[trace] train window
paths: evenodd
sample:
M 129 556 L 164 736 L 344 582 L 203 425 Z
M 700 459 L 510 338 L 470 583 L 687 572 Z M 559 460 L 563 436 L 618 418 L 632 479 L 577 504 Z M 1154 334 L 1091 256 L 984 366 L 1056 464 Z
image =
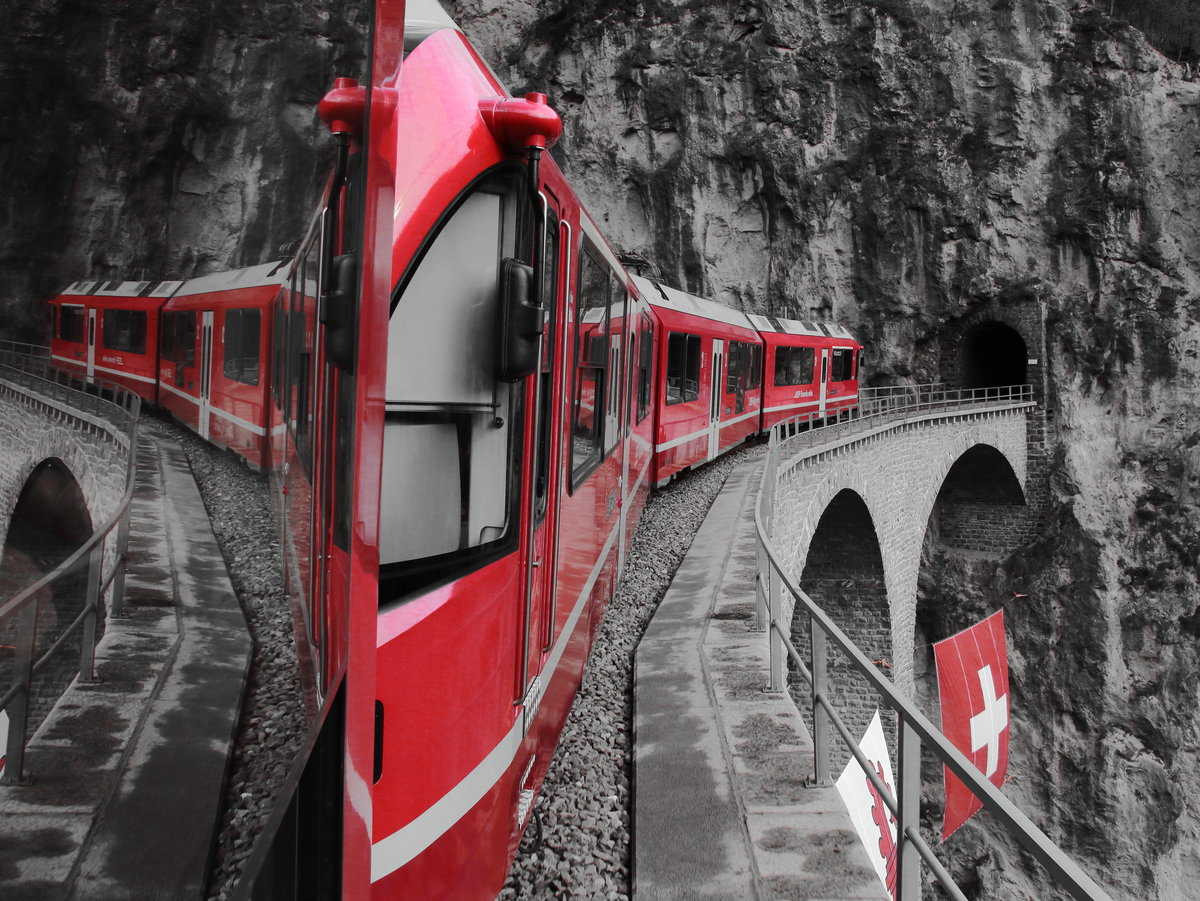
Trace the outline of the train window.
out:
M 813 347 L 781 347 L 776 347 L 774 381 L 775 386 L 807 385 L 813 383 L 815 352 Z
M 313 386 L 313 350 L 315 335 L 320 241 L 313 239 L 304 252 L 303 258 L 294 275 L 288 341 L 289 405 L 289 419 L 295 435 L 297 453 L 306 469 L 311 470 L 312 454 L 310 429 L 313 416 L 314 393 Z
M 732 341 L 728 345 L 727 356 L 726 379 L 725 393 L 731 394 L 740 390 L 744 391 L 748 368 L 748 345 L 742 342 Z
M 747 390 L 755 390 L 761 387 L 762 369 L 762 353 L 763 349 L 761 345 L 755 344 L 749 346 L 749 371 L 747 385 Z
M 465 196 L 446 218 L 393 303 L 389 329 L 380 515 L 380 603 L 391 603 L 422 587 L 460 575 L 506 549 L 514 530 L 516 489 L 518 484 L 522 385 L 499 381 L 494 375 L 501 261 L 517 255 L 517 213 L 529 200 L 515 179 L 491 177 Z
M 163 314 L 160 335 L 161 354 L 164 359 L 185 366 L 193 366 L 195 361 L 196 317 L 195 312 L 168 312 Z
M 576 296 L 575 320 L 576 372 L 574 391 L 572 425 L 572 484 L 577 486 L 595 467 L 601 458 L 606 414 L 609 408 L 606 397 L 609 344 L 609 322 L 610 280 L 608 267 L 597 260 L 587 246 L 581 258 L 580 286 Z
M 556 325 L 558 304 L 559 242 L 559 221 L 553 212 L 547 212 L 544 231 L 541 302 L 544 310 L 544 319 L 548 324 L 542 341 L 537 432 L 537 468 L 535 476 L 535 511 L 539 522 L 546 513 L 550 480 L 551 426 L 554 411 L 553 394 L 554 355 L 556 344 Z
M 642 313 L 638 351 L 637 422 L 641 423 L 647 416 L 650 408 L 654 341 L 654 329 L 651 317 L 646 313 Z
M 668 338 L 668 352 L 666 382 L 666 403 L 669 405 L 698 400 L 699 395 L 700 360 L 701 356 L 700 336 L 672 332 Z
M 270 375 L 272 392 L 275 402 L 276 408 L 282 410 L 283 406 L 283 375 L 284 321 L 285 317 L 284 310 L 287 300 L 287 292 L 285 288 L 276 297 L 273 308 L 271 333 L 272 355 L 272 369 Z
M 79 306 L 62 306 L 59 311 L 58 330 L 58 337 L 65 341 L 79 343 L 83 342 L 85 314 L 84 308 Z
M 225 316 L 224 339 L 224 375 L 228 378 L 250 385 L 257 385 L 259 378 L 260 341 L 261 331 L 261 312 L 256 309 L 227 310 Z
M 102 346 L 107 349 L 140 354 L 144 354 L 146 347 L 146 336 L 147 316 L 146 311 L 109 309 L 104 311 L 102 326 Z
M 605 432 L 604 450 L 606 454 L 616 446 L 623 431 L 624 422 L 622 416 L 624 392 L 624 355 L 622 342 L 625 329 L 624 311 L 628 308 L 628 297 L 623 291 L 615 278 L 611 278 L 610 285 L 612 302 L 609 314 L 609 386 L 607 392 L 607 414 Z
M 836 382 L 848 380 L 853 377 L 852 373 L 853 351 L 849 348 L 833 348 L 832 355 L 830 380 Z

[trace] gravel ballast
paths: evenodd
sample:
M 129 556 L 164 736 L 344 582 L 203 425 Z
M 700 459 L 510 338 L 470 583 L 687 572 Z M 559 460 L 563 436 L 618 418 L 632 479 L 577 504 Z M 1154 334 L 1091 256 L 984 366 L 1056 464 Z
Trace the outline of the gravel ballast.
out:
M 632 681 L 634 650 L 710 506 L 733 466 L 763 452 L 758 446 L 740 448 L 696 472 L 688 473 L 651 497 L 629 549 L 621 584 L 604 617 L 580 688 L 534 809 L 534 814 L 500 899 L 627 899 L 630 895 L 630 809 Z M 272 809 L 303 736 L 305 722 L 289 604 L 283 594 L 279 546 L 265 476 L 252 472 L 233 454 L 216 449 L 173 424 L 149 419 L 150 428 L 175 431 L 190 461 L 255 641 L 255 657 L 234 753 L 227 804 L 218 841 L 209 898 L 228 897 Z

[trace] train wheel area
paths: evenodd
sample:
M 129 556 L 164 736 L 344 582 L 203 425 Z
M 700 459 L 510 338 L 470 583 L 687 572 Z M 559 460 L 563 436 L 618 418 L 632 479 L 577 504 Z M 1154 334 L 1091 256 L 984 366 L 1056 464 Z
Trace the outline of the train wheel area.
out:
M 6 824 L 0 842 L 0 897 L 202 897 L 209 875 L 211 851 L 220 816 L 229 758 L 251 654 L 250 636 L 187 461 L 178 444 L 144 421 L 130 537 L 124 615 L 110 617 L 96 653 L 96 683 L 73 682 L 29 741 L 25 758 L 26 783 L 0 786 L 0 812 Z

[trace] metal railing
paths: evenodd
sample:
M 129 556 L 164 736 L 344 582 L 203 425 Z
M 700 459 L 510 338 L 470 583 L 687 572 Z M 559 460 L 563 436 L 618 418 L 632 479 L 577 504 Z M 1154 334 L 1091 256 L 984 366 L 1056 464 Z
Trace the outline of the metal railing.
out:
M 921 893 L 920 867 L 925 863 L 951 898 L 966 899 L 920 833 L 921 753 L 923 745 L 962 781 L 1013 838 L 1044 866 L 1051 878 L 1074 898 L 1106 901 L 1110 897 L 972 764 L 893 684 L 788 574 L 772 542 L 776 491 L 782 445 L 799 450 L 835 443 L 852 434 L 871 432 L 890 423 L 977 409 L 1020 408 L 1032 403 L 1032 389 L 1028 385 L 999 389 L 968 390 L 926 385 L 909 387 L 865 390 L 859 411 L 823 428 L 797 432 L 795 423 L 784 423 L 772 430 L 755 516 L 758 545 L 757 603 L 760 628 L 767 630 L 769 646 L 769 691 L 786 691 L 786 665 L 789 658 L 811 688 L 815 778 L 818 784 L 830 785 L 830 726 L 836 732 L 897 822 L 897 901 L 919 901 Z M 831 643 L 865 679 L 885 705 L 898 715 L 898 793 L 894 795 L 866 757 L 828 696 L 827 654 Z M 791 624 L 782 620 L 784 591 L 794 600 L 794 612 L 803 608 L 810 617 L 811 665 L 807 665 L 791 639 Z
M 1029 384 L 994 388 L 966 389 L 934 384 L 861 389 L 859 393 L 857 407 L 838 410 L 828 419 L 822 421 L 816 412 L 810 412 L 782 421 L 774 427 L 782 439 L 786 438 L 790 447 L 827 445 L 847 437 L 906 418 L 926 416 L 955 410 L 962 407 L 1001 409 L 1034 404 L 1033 389 Z M 814 427 L 817 422 L 828 423 L 820 427 Z
M 112 589 L 111 608 L 113 616 L 122 613 L 130 505 L 135 485 L 140 398 L 126 389 L 107 383 L 88 384 L 50 367 L 46 349 L 0 341 L 0 378 L 27 390 L 19 392 L 24 400 L 73 417 L 79 425 L 103 429 L 127 442 L 128 456 L 125 491 L 114 513 L 85 542 L 56 567 L 8 599 L 0 599 L 0 629 L 16 623 L 12 684 L 0 699 L 0 710 L 7 713 L 9 723 L 5 766 L 0 782 L 13 785 L 24 782 L 24 760 L 33 679 L 76 632 L 82 633 L 78 674 L 81 681 L 93 681 L 98 614 L 106 591 Z M 87 586 L 83 609 L 44 653 L 37 654 L 38 606 L 48 588 L 87 565 Z M 115 543 L 111 569 L 104 571 L 105 544 L 115 531 Z

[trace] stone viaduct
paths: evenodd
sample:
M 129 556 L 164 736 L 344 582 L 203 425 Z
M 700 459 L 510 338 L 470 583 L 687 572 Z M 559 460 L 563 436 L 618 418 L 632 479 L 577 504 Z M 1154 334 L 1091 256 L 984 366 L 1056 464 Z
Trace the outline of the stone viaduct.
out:
M 126 490 L 131 435 L 127 423 L 114 420 L 95 396 L 16 370 L 0 366 L 0 602 L 5 601 L 62 562 L 99 527 L 113 517 Z M 47 589 L 38 597 L 37 647 L 43 650 L 52 645 L 85 606 L 88 568 L 84 565 Z M 29 733 L 47 714 L 79 668 L 79 632 L 59 649 L 32 685 Z M 16 647 L 16 617 L 0 625 L 0 646 Z M 7 690 L 12 680 L 12 654 L 0 656 L 0 689 Z M 115 541 L 105 541 L 105 569 L 110 570 L 116 560 Z M 0 734 L 0 757 L 4 749 L 4 736 Z
M 932 542 L 977 556 L 1010 553 L 1035 535 L 1044 491 L 1044 451 L 1040 443 L 1040 410 L 1033 400 L 981 400 L 980 405 L 913 411 L 873 425 L 870 419 L 848 423 L 844 436 L 803 432 L 778 444 L 772 542 L 793 579 L 894 682 L 903 693 L 913 696 L 918 583 L 923 553 Z M 862 734 L 878 703 L 868 684 L 833 653 L 828 668 L 831 693 L 853 733 Z M 810 650 L 808 616 L 795 616 L 785 592 L 785 618 L 792 621 L 793 640 L 806 659 Z
M 101 414 L 89 412 L 70 400 L 56 398 L 20 373 L 0 369 L 0 547 L 7 543 L 7 533 L 23 493 L 27 496 L 40 474 L 52 469 L 59 475 L 52 480 L 61 495 L 73 481 L 79 492 L 69 499 L 82 503 L 90 524 L 87 534 L 113 516 L 125 491 L 130 438 L 128 432 Z

